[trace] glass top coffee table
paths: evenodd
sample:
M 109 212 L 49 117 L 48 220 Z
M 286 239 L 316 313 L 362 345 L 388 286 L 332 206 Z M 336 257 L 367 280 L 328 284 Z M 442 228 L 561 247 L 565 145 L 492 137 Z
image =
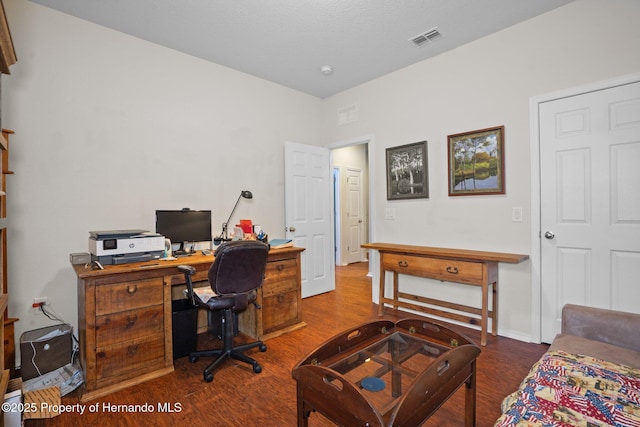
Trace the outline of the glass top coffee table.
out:
M 295 366 L 292 373 L 297 383 L 297 398 L 298 426 L 307 426 L 311 411 L 317 411 L 340 425 L 367 425 L 371 426 L 420 425 L 428 418 L 461 386 L 465 384 L 465 426 L 475 426 L 475 361 L 480 352 L 480 348 L 464 336 L 438 324 L 423 319 L 411 318 L 395 322 L 384 320 L 367 323 L 338 334 L 317 348 Z

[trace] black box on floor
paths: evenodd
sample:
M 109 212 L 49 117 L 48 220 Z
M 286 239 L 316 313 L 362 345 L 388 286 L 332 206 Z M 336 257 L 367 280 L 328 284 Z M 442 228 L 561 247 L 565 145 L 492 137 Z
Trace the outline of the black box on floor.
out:
M 61 324 L 24 332 L 20 337 L 21 371 L 22 380 L 27 380 L 38 377 L 64 366 L 72 362 L 72 340 L 73 330 L 70 324 Z
M 181 358 L 188 355 L 192 352 L 196 350 L 197 340 L 197 315 L 198 309 L 192 305 L 188 299 L 172 300 L 172 328 L 173 350 L 173 359 Z

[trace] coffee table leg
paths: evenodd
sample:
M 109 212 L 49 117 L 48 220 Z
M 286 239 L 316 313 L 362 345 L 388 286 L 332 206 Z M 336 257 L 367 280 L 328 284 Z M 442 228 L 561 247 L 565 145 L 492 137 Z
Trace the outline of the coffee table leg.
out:
M 471 364 L 471 374 L 469 378 L 465 384 L 465 427 L 475 427 L 476 423 L 476 361 L 474 360 Z
M 297 427 L 308 427 L 308 419 L 311 411 L 305 411 L 305 408 L 302 388 L 299 384 L 297 387 Z

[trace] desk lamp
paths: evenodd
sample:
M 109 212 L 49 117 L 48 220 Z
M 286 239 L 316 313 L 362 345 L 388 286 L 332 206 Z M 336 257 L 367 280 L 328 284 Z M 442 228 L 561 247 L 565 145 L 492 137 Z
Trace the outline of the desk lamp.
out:
M 228 238 L 228 225 L 239 203 L 242 198 L 252 199 L 252 192 L 247 190 L 243 190 L 240 194 L 232 211 L 227 221 L 222 224 L 222 231 L 220 236 L 213 240 L 227 241 L 232 240 Z

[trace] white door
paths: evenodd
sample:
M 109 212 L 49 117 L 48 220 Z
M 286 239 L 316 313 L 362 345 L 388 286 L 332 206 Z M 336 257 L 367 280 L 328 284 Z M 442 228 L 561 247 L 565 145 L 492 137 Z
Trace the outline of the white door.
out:
M 353 168 L 347 168 L 346 173 L 345 192 L 344 215 L 342 235 L 345 242 L 343 246 L 343 264 L 348 264 L 362 261 L 362 249 L 361 249 L 363 229 L 363 216 L 362 183 L 362 170 Z
M 322 147 L 285 142 L 285 216 L 286 238 L 293 240 L 296 246 L 306 248 L 302 255 L 302 297 L 304 298 L 333 290 L 335 286 L 331 216 L 332 190 L 329 155 L 329 150 Z
M 541 249 L 541 340 L 549 343 L 560 330 L 561 307 L 569 303 L 634 312 L 640 312 L 640 287 L 637 282 L 640 275 L 640 83 L 634 83 L 541 103 L 539 109 L 540 125 Z

